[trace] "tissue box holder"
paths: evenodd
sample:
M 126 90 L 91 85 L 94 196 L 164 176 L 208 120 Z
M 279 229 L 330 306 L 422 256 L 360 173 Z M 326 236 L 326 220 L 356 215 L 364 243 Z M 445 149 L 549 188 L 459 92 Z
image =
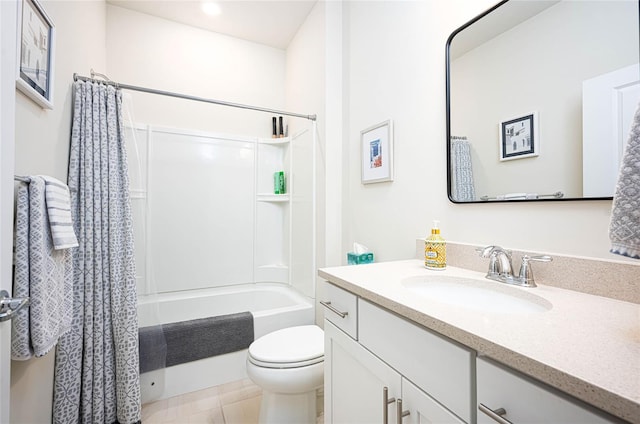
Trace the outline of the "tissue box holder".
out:
M 372 253 L 356 254 L 357 253 L 348 252 L 347 255 L 348 264 L 351 265 L 364 264 L 373 263 L 374 261 L 374 254 Z

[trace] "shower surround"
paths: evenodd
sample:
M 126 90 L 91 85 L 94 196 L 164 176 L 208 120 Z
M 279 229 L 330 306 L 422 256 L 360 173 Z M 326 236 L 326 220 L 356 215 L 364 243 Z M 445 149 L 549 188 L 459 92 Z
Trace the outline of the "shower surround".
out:
M 313 324 L 314 254 L 307 241 L 312 239 L 314 194 L 311 167 L 313 131 L 304 131 L 284 139 L 266 139 L 136 124 L 126 128 L 137 266 L 138 306 L 140 327 L 171 323 L 248 311 L 254 315 L 255 338 L 284 327 Z M 143 373 L 141 377 L 142 402 L 149 402 L 245 378 L 245 350 Z M 273 195 L 273 173 L 284 170 L 288 175 L 287 195 Z

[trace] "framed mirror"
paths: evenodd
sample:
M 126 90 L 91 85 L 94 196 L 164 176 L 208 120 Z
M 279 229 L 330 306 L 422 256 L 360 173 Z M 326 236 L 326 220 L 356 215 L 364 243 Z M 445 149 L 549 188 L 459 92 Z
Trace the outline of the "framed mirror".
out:
M 633 116 L 640 98 L 639 4 L 636 0 L 505 0 L 451 33 L 446 46 L 448 196 L 453 203 L 548 200 L 612 199 L 619 166 Z

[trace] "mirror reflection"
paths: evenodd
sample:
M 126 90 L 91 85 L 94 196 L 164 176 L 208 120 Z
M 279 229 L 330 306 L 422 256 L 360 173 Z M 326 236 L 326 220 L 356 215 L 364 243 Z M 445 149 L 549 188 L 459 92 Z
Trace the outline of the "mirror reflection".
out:
M 449 198 L 455 202 L 474 202 L 549 199 L 587 199 L 610 198 L 614 191 L 619 165 L 632 119 L 640 97 L 638 1 L 620 0 L 598 1 L 525 1 L 511 0 L 502 3 L 454 32 L 447 43 L 447 120 L 449 171 Z

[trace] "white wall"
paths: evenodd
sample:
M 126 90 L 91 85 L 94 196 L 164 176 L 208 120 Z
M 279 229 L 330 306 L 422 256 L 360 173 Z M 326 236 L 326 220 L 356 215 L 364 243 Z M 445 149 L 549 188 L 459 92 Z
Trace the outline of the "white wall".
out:
M 103 2 L 97 1 L 80 2 L 74 1 L 43 1 L 42 5 L 54 23 L 56 30 L 55 71 L 54 92 L 54 110 L 44 110 L 20 92 L 16 92 L 16 174 L 47 174 L 66 181 L 67 172 L 71 122 L 72 96 L 71 87 L 74 73 L 88 74 L 90 68 L 100 69 L 105 67 L 105 7 Z
M 587 79 L 638 62 L 637 21 L 637 4 L 632 2 L 565 2 L 559 3 L 453 61 L 451 67 L 452 134 L 467 135 L 473 147 L 474 177 L 477 196 L 487 195 L 492 196 L 511 192 L 550 193 L 563 190 L 565 197 L 582 197 L 582 82 Z M 540 131 L 535 140 L 540 143 L 540 157 L 499 162 L 498 122 L 538 111 Z
M 461 0 L 448 2 L 432 1 L 414 1 L 352 2 L 348 4 L 348 22 L 349 76 L 347 80 L 349 109 L 348 132 L 349 158 L 345 170 L 349 217 L 345 226 L 347 242 L 343 244 L 343 251 L 348 250 L 350 241 L 359 241 L 371 247 L 379 261 L 414 257 L 414 239 L 426 236 L 432 219 L 439 219 L 444 237 L 451 241 L 484 244 L 496 244 L 519 249 L 602 258 L 623 259 L 609 253 L 608 229 L 611 201 L 578 201 L 551 203 L 456 205 L 448 201 L 446 191 L 445 77 L 444 50 L 446 39 L 452 31 L 494 3 L 490 0 L 480 1 Z M 364 186 L 360 182 L 359 153 L 359 130 L 389 118 L 395 119 L 395 181 Z
M 194 28 L 111 5 L 107 5 L 107 51 L 108 75 L 115 80 L 131 84 L 234 102 L 310 114 L 321 114 L 324 106 L 323 85 L 324 68 L 323 41 L 324 6 L 320 3 L 309 15 L 286 51 Z M 208 131 L 270 137 L 272 115 L 267 114 L 128 91 L 132 98 L 133 119 L 137 122 Z M 284 116 L 284 121 L 291 135 L 307 128 L 307 133 L 290 145 L 289 152 L 294 152 L 294 175 L 296 179 L 296 192 L 293 196 L 292 253 L 292 282 L 303 294 L 314 296 L 314 271 L 309 257 L 313 249 L 311 226 L 311 178 L 306 178 L 311 168 L 312 125 L 309 120 Z M 273 206 L 259 204 L 257 213 L 261 216 L 263 209 Z M 186 285 L 204 285 L 203 278 Z M 188 169 L 177 173 L 188 178 L 190 173 Z M 323 131 L 322 126 L 318 132 L 321 140 Z M 324 173 L 317 175 L 322 182 Z M 225 261 L 230 267 L 233 262 Z
M 66 181 L 67 175 L 71 120 L 72 97 L 71 90 L 73 72 L 88 74 L 90 68 L 100 69 L 105 67 L 105 4 L 98 1 L 83 2 L 71 1 L 42 1 L 42 5 L 52 20 L 56 28 L 55 74 L 54 89 L 54 110 L 44 110 L 18 91 L 16 95 L 16 124 L 15 173 L 19 175 L 44 174 Z M 49 423 L 51 419 L 52 404 L 54 352 L 25 362 L 12 361 L 11 374 L 11 423 Z
M 296 179 L 292 200 L 292 285 L 309 297 L 315 297 L 315 271 L 310 260 L 314 251 L 314 236 L 317 267 L 324 264 L 325 227 L 324 208 L 326 148 L 325 77 L 326 60 L 325 47 L 325 3 L 319 2 L 314 7 L 290 43 L 286 51 L 286 110 L 300 113 L 317 115 L 316 147 L 316 173 L 317 189 L 316 198 L 319 202 L 316 208 L 316 231 L 314 235 L 312 223 L 313 201 L 310 195 L 313 187 L 312 172 L 313 127 L 311 121 L 304 119 L 289 119 L 290 133 L 294 133 L 306 129 L 310 130 L 293 142 L 290 148 L 294 155 L 292 177 Z
M 416 236 L 425 235 L 433 218 L 441 219 L 445 236 L 449 227 L 440 211 L 447 203 L 446 191 L 444 89 L 444 47 L 447 36 L 456 25 L 446 21 L 454 21 L 453 8 L 464 3 L 436 2 L 383 1 L 379 2 L 351 2 L 346 5 L 346 65 L 348 73 L 345 85 L 348 104 L 347 138 L 343 141 L 348 144 L 348 161 L 344 171 L 346 179 L 346 204 L 345 242 L 344 251 L 349 250 L 351 243 L 358 242 L 371 248 L 379 261 L 411 257 L 411 242 Z M 387 119 L 394 119 L 394 158 L 395 178 L 393 182 L 362 185 L 360 163 L 360 131 Z M 483 8 L 478 5 L 459 17 L 460 24 Z
M 123 83 L 230 102 L 259 106 L 281 110 L 284 106 L 285 92 L 285 54 L 283 50 L 203 30 L 107 4 L 107 69 L 103 71 L 112 79 Z M 136 92 L 132 92 L 134 117 L 137 122 L 182 128 L 266 137 L 271 136 L 271 116 L 265 113 Z

